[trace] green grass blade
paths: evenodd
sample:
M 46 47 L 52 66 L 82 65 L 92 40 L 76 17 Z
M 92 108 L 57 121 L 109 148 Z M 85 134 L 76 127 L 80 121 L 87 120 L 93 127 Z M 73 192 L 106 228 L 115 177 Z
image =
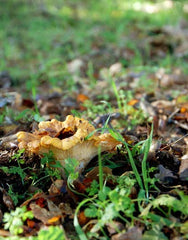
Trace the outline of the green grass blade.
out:
M 103 187 L 103 169 L 102 165 L 101 150 L 101 145 L 98 149 L 98 158 L 99 172 L 99 188 L 102 193 Z
M 117 100 L 118 109 L 121 111 L 122 107 L 121 100 L 116 86 L 115 82 L 112 80 L 111 79 L 111 84 L 115 95 Z
M 110 134 L 111 132 L 112 137 L 113 137 L 118 141 L 122 142 L 125 146 L 128 154 L 131 165 L 132 168 L 135 175 L 137 181 L 141 189 L 145 188 L 143 186 L 142 180 L 140 176 L 136 166 L 131 152 L 129 148 L 127 143 L 125 141 L 122 135 L 118 132 L 112 129 L 109 129 Z
M 140 176 L 135 163 L 131 152 L 126 142 L 124 140 L 124 144 L 128 153 L 129 158 L 131 165 L 132 168 L 135 175 L 137 181 L 141 189 L 145 188 L 143 186 L 142 180 Z
M 81 202 L 80 202 L 75 211 L 74 220 L 74 226 L 78 235 L 79 239 L 82 240 L 88 240 L 87 236 L 86 235 L 79 224 L 77 214 L 78 216 L 78 213 L 81 207 L 87 203 L 88 202 L 92 201 L 95 197 L 93 198 L 86 199 Z
M 144 146 L 144 156 L 142 162 L 142 174 L 143 178 L 144 186 L 146 193 L 147 200 L 149 197 L 148 182 L 148 178 L 147 163 L 147 159 L 148 155 L 152 140 L 153 132 L 153 126 L 152 124 L 151 132 L 149 138 L 145 141 Z

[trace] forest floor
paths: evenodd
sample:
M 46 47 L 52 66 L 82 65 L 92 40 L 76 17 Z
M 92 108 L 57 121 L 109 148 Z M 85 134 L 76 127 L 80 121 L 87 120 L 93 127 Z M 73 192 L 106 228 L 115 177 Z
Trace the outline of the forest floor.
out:
M 183 240 L 188 238 L 188 110 L 188 5 L 183 1 L 129 1 L 125 3 L 121 1 L 102 0 L 98 3 L 91 1 L 72 1 L 63 4 L 57 0 L 52 3 L 48 0 L 42 3 L 15 1 L 4 1 L 0 10 L 0 54 L 1 58 L 0 71 L 0 239 L 50 239 L 54 240 L 65 239 L 110 239 L 114 240 L 163 239 Z

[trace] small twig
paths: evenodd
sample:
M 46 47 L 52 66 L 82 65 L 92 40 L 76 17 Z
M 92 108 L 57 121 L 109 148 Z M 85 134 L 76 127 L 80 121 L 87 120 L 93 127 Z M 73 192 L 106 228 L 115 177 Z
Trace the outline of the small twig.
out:
M 188 126 L 186 124 L 180 123 L 176 120 L 173 120 L 171 121 L 180 127 L 186 130 L 188 130 Z
M 161 149 L 160 150 L 160 151 L 163 150 L 168 147 L 175 144 L 187 136 L 188 136 L 188 134 L 187 134 L 183 136 L 177 140 L 171 143 L 166 145 L 166 146 Z
M 168 120 L 172 118 L 175 114 L 179 112 L 179 108 L 176 108 L 174 112 L 172 112 L 168 118 Z

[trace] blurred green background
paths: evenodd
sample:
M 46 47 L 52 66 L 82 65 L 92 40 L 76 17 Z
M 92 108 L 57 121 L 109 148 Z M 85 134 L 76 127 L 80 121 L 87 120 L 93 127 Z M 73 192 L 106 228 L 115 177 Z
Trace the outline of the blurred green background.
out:
M 187 8 L 186 1 L 164 1 L 102 0 L 98 1 L 90 0 L 72 0 L 68 1 L 64 0 L 1 0 L 0 9 L 0 71 L 8 71 L 12 77 L 14 86 L 24 83 L 26 87 L 26 91 L 30 92 L 31 86 L 37 86 L 45 82 L 53 86 L 67 86 L 70 75 L 67 71 L 67 62 L 81 57 L 86 60 L 86 73 L 91 65 L 95 71 L 97 65 L 98 59 L 107 53 L 110 54 L 105 59 L 100 60 L 100 67 L 109 66 L 117 61 L 121 62 L 126 67 L 175 65 L 184 66 L 180 59 L 175 59 L 170 55 L 170 51 L 164 56 L 160 58 L 151 59 L 146 38 L 162 27 L 168 25 L 176 25 L 182 18 L 187 20 Z M 125 48 L 129 50 L 130 57 L 123 56 L 121 53 Z M 119 55 L 113 53 L 119 50 Z M 98 58 L 92 56 L 99 54 Z

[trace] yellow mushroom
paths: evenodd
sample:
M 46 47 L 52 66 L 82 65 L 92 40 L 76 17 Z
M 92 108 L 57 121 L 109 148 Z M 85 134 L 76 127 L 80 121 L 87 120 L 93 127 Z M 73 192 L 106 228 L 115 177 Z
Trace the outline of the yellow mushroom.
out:
M 93 157 L 97 155 L 99 146 L 101 147 L 101 152 L 112 150 L 120 143 L 114 139 L 109 133 L 100 134 L 94 133 L 95 128 L 86 120 L 68 115 L 65 121 L 61 122 L 55 119 L 48 121 L 44 121 L 39 123 L 38 128 L 34 133 L 23 132 L 23 131 L 17 133 L 18 145 L 20 149 L 24 148 L 27 152 L 31 154 L 33 153 L 41 155 L 50 151 L 52 151 L 56 160 L 60 161 L 61 164 L 64 168 L 65 164 L 65 159 L 70 158 L 76 158 L 79 162 L 78 171 L 81 172 Z M 91 133 L 93 133 L 90 137 L 86 140 L 86 137 Z

